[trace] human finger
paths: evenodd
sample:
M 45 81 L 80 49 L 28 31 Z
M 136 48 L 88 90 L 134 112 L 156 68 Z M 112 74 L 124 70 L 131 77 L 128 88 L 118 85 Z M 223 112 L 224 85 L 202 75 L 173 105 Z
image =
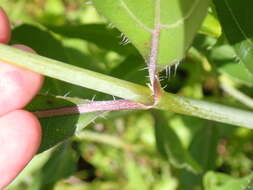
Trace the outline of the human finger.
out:
M 43 76 L 41 76 L 41 75 L 28 70 L 23 69 L 19 67 L 2 62 L 0 62 L 0 116 L 14 110 L 23 108 L 26 104 L 30 102 L 31 100 L 37 93 L 40 89 L 42 85 L 43 81 Z M 28 47 L 23 45 L 15 45 L 14 47 L 28 51 L 33 53 L 34 51 Z
M 9 41 L 11 37 L 11 30 L 10 23 L 8 17 L 5 12 L 1 7 L 0 10 L 0 43 L 5 43 L 6 45 Z
M 41 140 L 41 129 L 40 124 L 37 118 L 32 114 L 26 111 L 22 110 L 17 110 L 0 117 L 0 164 L 0 175 L 1 173 L 0 182 L 0 189 L 2 189 L 6 186 L 19 174 L 32 158 L 36 153 L 39 147 Z

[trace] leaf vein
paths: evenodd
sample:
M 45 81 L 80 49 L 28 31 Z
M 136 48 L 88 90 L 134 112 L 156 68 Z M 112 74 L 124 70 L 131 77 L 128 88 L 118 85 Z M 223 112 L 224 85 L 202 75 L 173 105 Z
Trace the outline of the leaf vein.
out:
M 154 30 L 148 27 L 138 19 L 134 13 L 130 10 L 126 3 L 122 0 L 120 0 L 121 5 L 126 11 L 131 18 L 142 28 L 146 31 L 150 33 Z
M 200 0 L 196 0 L 193 5 L 192 7 L 185 16 L 174 23 L 172 24 L 161 24 L 161 28 L 166 29 L 176 28 L 177 27 L 184 23 L 185 21 L 186 20 L 190 18 L 194 11 L 197 7 L 197 5 L 202 1 Z

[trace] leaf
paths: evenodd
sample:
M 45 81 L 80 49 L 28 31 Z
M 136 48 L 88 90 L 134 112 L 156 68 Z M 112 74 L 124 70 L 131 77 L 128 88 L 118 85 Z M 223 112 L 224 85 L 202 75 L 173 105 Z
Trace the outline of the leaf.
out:
M 216 125 L 216 123 L 208 121 L 205 124 L 194 136 L 190 146 L 190 151 L 192 152 L 193 156 L 201 165 L 204 170 L 208 170 L 216 168 L 215 167 L 217 155 L 217 148 L 219 139 L 219 135 L 218 128 L 214 125 Z
M 131 45 L 122 45 L 120 41 L 120 33 L 118 30 L 107 27 L 105 24 L 86 24 L 84 25 L 64 25 L 58 26 L 48 25 L 47 28 L 56 33 L 69 38 L 76 38 L 91 42 L 102 48 L 106 49 L 107 50 L 111 50 L 124 55 L 132 54 L 136 54 L 136 52 L 135 48 Z
M 218 20 L 213 14 L 209 13 L 206 17 L 201 27 L 199 32 L 207 35 L 212 37 L 219 38 L 221 36 L 222 32 L 220 24 Z
M 177 135 L 171 127 L 169 126 L 166 118 L 161 111 L 156 111 L 158 112 L 152 112 L 154 113 L 155 123 L 155 132 L 157 148 L 163 157 L 175 166 L 181 168 L 185 168 L 196 173 L 200 172 L 201 170 L 200 166 L 199 165 L 192 157 L 188 151 L 183 147 L 182 143 Z
M 66 50 L 63 46 L 60 40 L 57 39 L 53 36 L 47 31 L 41 27 L 39 27 L 27 24 L 23 24 L 13 30 L 12 39 L 12 43 L 17 43 L 26 45 L 32 48 L 40 55 L 61 61 L 67 62 L 69 55 L 66 54 Z M 76 86 L 66 83 L 62 81 L 47 77 L 46 78 L 41 92 L 49 94 L 65 96 L 64 95 L 70 91 L 73 96 L 83 94 L 83 90 Z
M 226 36 L 229 42 L 234 48 L 237 54 L 248 70 L 253 74 L 253 63 L 252 65 L 253 57 L 253 27 L 251 19 L 249 19 L 253 17 L 252 9 L 253 5 L 253 0 L 244 0 L 243 3 L 239 1 L 235 0 L 214 0 L 217 12 L 222 26 Z
M 62 48 L 62 44 L 46 30 L 30 25 L 22 25 L 14 30 L 13 35 L 13 43 L 21 43 L 29 46 L 36 50 L 38 54 L 45 56 L 43 57 L 33 54 L 35 55 L 4 45 L 0 45 L 12 50 L 11 53 L 18 52 L 19 55 L 25 54 L 29 54 L 26 60 L 5 53 L 1 50 L 2 56 L 7 55 L 16 62 L 23 63 L 22 68 L 23 67 L 53 78 L 46 78 L 42 91 L 44 93 L 63 96 L 71 92 L 71 96 L 75 96 L 83 98 L 90 98 L 93 96 L 87 96 L 83 89 L 79 87 L 82 86 L 93 90 L 92 92 L 95 93 L 94 90 L 122 98 L 148 104 L 153 101 L 150 90 L 142 86 L 125 81 L 112 77 L 91 71 L 92 70 L 82 69 L 86 64 L 82 62 L 74 65 L 63 63 L 68 61 L 64 52 L 66 49 Z M 71 59 L 75 61 L 77 60 L 72 58 L 72 53 L 68 52 Z M 144 93 L 146 97 L 138 95 L 139 89 L 142 95 Z M 46 57 L 53 58 L 48 60 Z M 55 59 L 65 61 L 56 61 Z M 13 63 L 13 61 L 6 61 L 9 62 Z M 48 64 L 45 65 L 46 61 Z
M 163 69 L 169 65 L 173 64 L 181 60 L 184 56 L 186 51 L 189 47 L 207 12 L 207 8 L 210 0 L 170 0 L 172 1 L 164 0 L 102 0 L 93 0 L 94 5 L 100 13 L 110 20 L 109 21 L 116 25 L 117 28 L 126 35 L 133 44 L 139 51 L 146 61 L 150 60 L 152 48 L 153 54 L 157 54 L 157 61 L 159 70 Z
M 241 190 L 239 189 L 246 190 L 251 190 L 253 187 L 253 175 L 251 174 L 245 177 L 241 178 L 235 178 L 225 174 L 216 172 L 209 172 L 204 176 L 204 180 L 203 182 L 205 189 L 206 190 Z
M 121 78 L 128 81 L 133 82 L 144 85 L 146 84 L 146 76 L 148 75 L 147 70 L 143 69 L 143 60 L 141 56 L 128 56 L 119 66 L 113 69 L 112 70 L 110 74 L 112 76 L 119 78 Z
M 78 159 L 78 157 L 75 151 L 71 148 L 71 144 L 68 142 L 66 142 L 55 150 L 51 155 L 49 159 L 45 164 L 37 173 L 34 178 L 33 182 L 28 190 L 34 190 L 53 189 L 53 186 L 60 180 L 68 177 L 74 173 L 72 172 L 75 172 Z
M 61 142 L 69 138 L 74 135 L 77 130 L 84 127 L 97 118 L 101 114 L 98 112 L 94 112 L 96 113 L 92 113 L 77 115 L 70 115 L 54 117 L 40 119 L 43 131 L 43 137 L 41 146 L 39 152 L 44 151 Z M 43 29 L 30 25 L 24 24 L 17 28 L 13 32 L 13 43 L 21 43 L 27 45 L 31 47 L 41 55 L 42 55 L 59 60 L 64 61 L 68 58 L 65 53 L 65 50 L 60 41 Z M 31 111 L 45 110 L 69 106 L 76 106 L 77 104 L 84 103 L 83 101 L 79 100 L 74 101 L 73 99 L 69 98 L 64 98 L 52 96 L 37 96 L 26 108 Z M 77 86 L 70 84 L 54 79 L 50 78 L 46 78 L 45 84 L 43 86 L 42 92 L 49 94 L 53 94 L 64 95 L 71 90 L 72 95 L 76 95 L 85 94 L 83 89 Z
M 91 113 L 87 113 L 83 114 L 56 116 L 48 118 L 41 118 L 40 121 L 42 126 L 43 132 L 43 136 L 42 141 L 39 152 L 42 152 L 63 141 L 69 138 L 86 126 L 92 122 L 98 117 L 99 117 L 102 112 L 95 112 Z M 63 107 L 76 106 L 77 104 L 81 104 L 85 103 L 84 101 L 67 98 L 60 97 L 48 96 L 39 95 L 34 99 L 32 101 L 26 108 L 27 110 L 32 111 L 47 110 L 59 108 Z
M 197 128 L 195 127 L 200 127 L 197 132 L 196 132 L 192 138 L 192 140 L 189 149 L 194 159 L 200 164 L 204 171 L 205 172 L 212 169 L 215 169 L 217 157 L 218 156 L 217 152 L 217 148 L 219 139 L 219 127 L 222 127 L 222 123 L 218 128 L 216 123 L 204 120 L 197 119 L 198 123 L 193 123 L 191 119 L 186 117 L 184 121 L 187 125 L 188 128 L 192 127 Z M 180 185 L 182 189 L 186 190 L 190 190 L 195 188 L 200 185 L 202 180 L 203 174 L 196 175 L 185 170 L 183 170 L 181 174 L 181 183 Z
M 12 39 L 12 43 L 24 44 L 25 45 L 29 46 L 33 49 L 40 55 L 59 60 L 60 61 L 66 61 L 67 57 L 64 51 L 64 49 L 60 41 L 55 38 L 46 31 L 42 29 L 32 25 L 25 24 L 18 27 L 13 30 Z M 51 94 L 60 95 L 64 95 L 66 92 L 66 83 L 65 83 L 61 81 L 50 78 L 47 77 L 44 82 L 44 83 L 43 87 L 41 91 L 47 93 L 45 92 L 50 92 Z
M 231 46 L 227 45 L 221 45 L 223 46 L 219 46 L 212 49 L 211 54 L 210 56 L 213 62 L 213 63 L 217 65 L 218 69 L 221 73 L 225 74 L 236 81 L 242 83 L 246 85 L 251 86 L 253 85 L 253 76 L 245 66 L 241 63 L 236 60 L 236 54 L 234 50 Z

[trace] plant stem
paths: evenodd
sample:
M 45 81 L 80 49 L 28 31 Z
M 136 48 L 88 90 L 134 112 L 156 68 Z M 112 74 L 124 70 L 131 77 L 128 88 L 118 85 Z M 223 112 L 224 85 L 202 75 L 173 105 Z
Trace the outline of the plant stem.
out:
M 160 30 L 161 30 L 160 23 L 160 0 L 156 0 L 155 11 L 156 12 L 154 24 L 155 29 L 152 32 L 152 41 L 149 64 L 148 65 L 149 76 L 151 84 L 152 90 L 153 90 L 154 104 L 156 104 L 159 99 L 161 95 L 161 90 L 160 85 L 159 78 L 157 74 L 157 68 L 158 50 L 159 46 Z
M 221 86 L 222 90 L 223 90 L 228 94 L 233 97 L 238 101 L 250 108 L 253 109 L 253 99 L 240 91 L 230 85 L 223 82 L 222 82 L 220 86 Z
M 0 61 L 11 64 L 16 65 L 21 67 L 44 75 L 50 77 L 80 86 L 102 92 L 108 94 L 137 102 L 144 104 L 149 105 L 153 104 L 153 100 L 152 93 L 149 89 L 143 86 L 129 82 L 105 75 L 81 68 L 55 60 L 44 57 L 17 49 L 0 43 Z
M 77 133 L 75 139 L 80 140 L 84 140 L 101 143 L 106 144 L 113 146 L 117 148 L 122 148 L 128 151 L 132 151 L 134 147 L 132 147 L 132 145 L 126 143 L 119 138 L 115 136 L 109 135 L 103 133 L 103 134 L 95 132 L 89 131 L 90 130 L 87 130 Z
M 192 98 L 187 98 L 174 95 L 175 94 L 164 93 L 164 94 L 157 105 L 156 106 L 157 109 L 174 111 L 174 112 L 186 115 L 195 116 L 197 117 L 206 119 L 220 122 L 239 126 L 245 127 L 253 129 L 253 112 L 246 111 L 218 104 L 205 101 L 190 99 Z
M 0 44 L 0 61 L 20 66 L 27 69 L 37 72 L 41 74 L 61 80 L 84 87 L 92 89 L 109 94 L 125 99 L 129 100 L 150 106 L 153 102 L 152 93 L 149 88 L 129 82 L 91 71 L 83 69 L 61 62 L 30 53 Z M 155 106 L 157 109 L 173 111 L 177 113 L 194 116 L 215 121 L 251 128 L 253 128 L 253 112 L 250 112 L 213 103 L 181 97 L 170 93 L 163 93 L 159 101 Z
M 115 100 L 113 101 L 91 101 L 90 103 L 77 105 L 78 106 L 67 107 L 55 109 L 46 110 L 42 111 L 37 111 L 33 112 L 37 117 L 42 118 L 55 116 L 64 115 L 68 115 L 86 113 L 94 112 L 99 111 L 111 111 L 118 110 L 116 111 L 123 110 L 148 109 L 149 107 L 142 104 L 127 100 Z

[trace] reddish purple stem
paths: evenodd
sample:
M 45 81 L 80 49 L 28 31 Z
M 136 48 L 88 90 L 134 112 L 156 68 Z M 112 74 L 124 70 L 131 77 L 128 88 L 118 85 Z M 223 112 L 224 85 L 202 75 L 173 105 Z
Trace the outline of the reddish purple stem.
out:
M 106 111 L 125 110 L 134 110 L 147 109 L 150 107 L 145 105 L 137 103 L 127 100 L 116 100 L 112 101 L 96 101 L 85 104 L 81 104 L 74 107 L 67 107 L 55 109 L 39 111 L 32 112 L 38 117 L 40 118 L 53 117 L 51 116 L 67 115 L 78 114 L 87 113 L 99 111 Z
M 150 60 L 149 65 L 149 74 L 151 85 L 153 91 L 154 97 L 154 103 L 156 103 L 160 96 L 160 85 L 159 80 L 157 74 L 156 67 L 157 67 L 158 49 L 159 44 L 160 30 L 160 24 L 157 24 L 155 29 L 152 34 L 152 44 Z
M 151 85 L 154 86 L 154 82 L 156 79 L 156 68 L 158 52 L 159 39 L 160 33 L 160 26 L 157 26 L 155 30 L 153 31 L 152 36 L 152 45 L 150 58 L 149 67 L 149 73 L 150 77 Z
M 154 25 L 155 27 L 153 31 L 152 32 L 152 40 L 149 64 L 148 66 L 149 68 L 149 74 L 151 85 L 153 91 L 154 99 L 154 103 L 155 105 L 158 101 L 161 95 L 161 91 L 159 79 L 156 68 L 157 68 L 158 55 L 159 43 L 160 33 L 161 29 L 160 18 L 160 0 L 156 0 L 155 12 L 156 12 L 155 16 L 155 20 Z

